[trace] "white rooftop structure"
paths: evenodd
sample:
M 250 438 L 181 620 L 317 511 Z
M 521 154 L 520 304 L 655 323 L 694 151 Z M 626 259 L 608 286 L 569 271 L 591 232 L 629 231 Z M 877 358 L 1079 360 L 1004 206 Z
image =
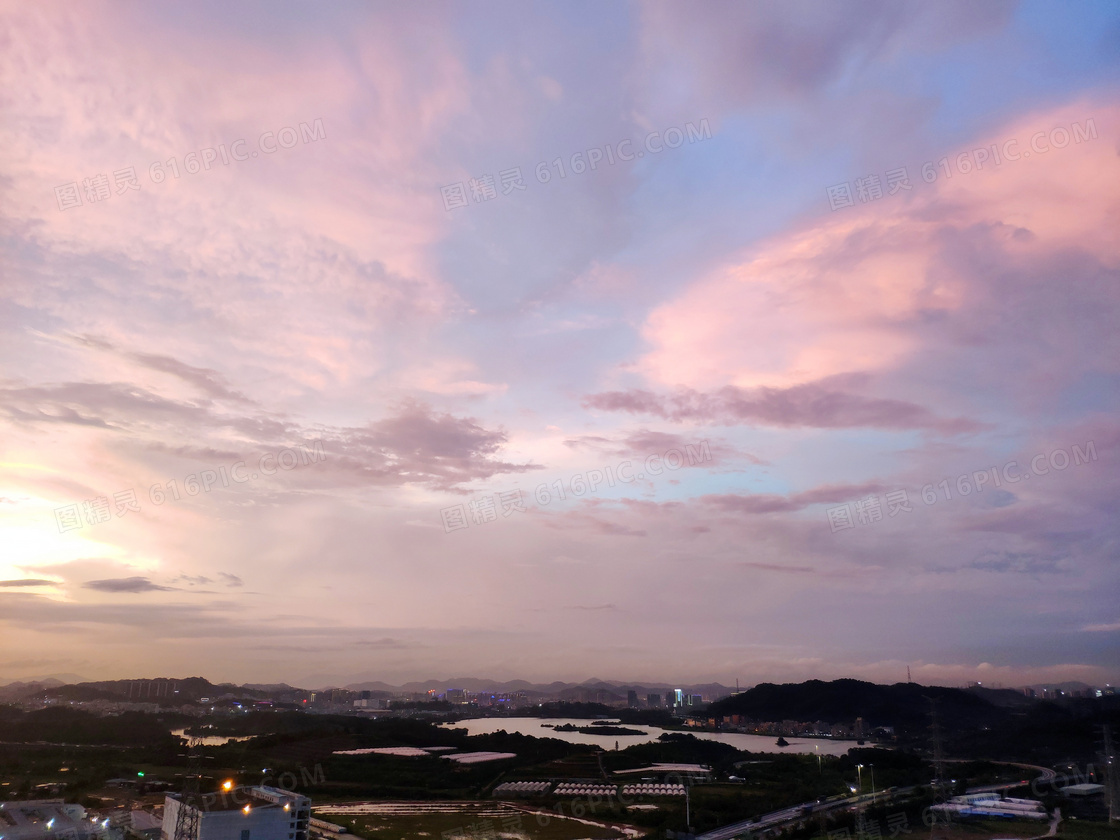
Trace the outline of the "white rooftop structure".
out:
M 204 795 L 189 803 L 184 803 L 180 795 L 168 795 L 165 800 L 161 840 L 174 840 L 179 815 L 181 808 L 193 808 L 199 812 L 199 828 L 196 840 L 308 840 L 311 802 L 309 798 L 289 791 L 267 786 L 233 788 L 228 791 Z
M 65 840 L 109 840 L 120 836 L 120 832 L 113 829 L 108 819 L 99 819 L 89 816 L 81 805 L 66 803 L 60 799 L 0 802 L 0 837 L 4 840 L 44 840 L 58 838 Z

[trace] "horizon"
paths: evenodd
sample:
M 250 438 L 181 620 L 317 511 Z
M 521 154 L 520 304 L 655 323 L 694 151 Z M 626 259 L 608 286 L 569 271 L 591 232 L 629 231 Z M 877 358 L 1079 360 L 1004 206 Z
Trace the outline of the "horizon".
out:
M 774 683 L 847 677 L 891 683 L 907 670 L 922 684 L 1120 684 L 1120 141 L 1120 6 L 1105 0 L 953 2 L 711 2 L 700 11 L 672 2 L 387 4 L 193 3 L 185 8 L 106 3 L 4 6 L 5 32 L 0 261 L 0 675 L 196 671 L 257 684 L 367 674 L 395 685 L 434 673 L 484 672 L 506 681 L 672 673 L 691 685 L 721 674 Z
M 535 690 L 557 685 L 572 687 L 592 685 L 608 685 L 618 688 L 630 686 L 659 689 L 712 686 L 728 690 L 732 695 L 748 691 L 762 685 L 803 685 L 810 682 L 830 683 L 841 681 L 853 681 L 882 686 L 913 685 L 964 690 L 979 688 L 1000 691 L 1005 690 L 1021 692 L 1029 688 L 1073 686 L 1082 686 L 1086 688 L 1109 688 L 1111 684 L 1094 685 L 1075 680 L 1018 685 L 970 683 L 963 684 L 923 683 L 912 680 L 881 682 L 853 677 L 839 677 L 828 679 L 809 678 L 792 682 L 780 682 L 764 680 L 737 687 L 713 680 L 679 681 L 651 680 L 621 680 L 590 678 L 578 681 L 564 680 L 553 680 L 545 682 L 520 679 L 500 680 L 483 677 L 427 678 L 411 680 L 395 684 L 372 678 L 361 678 L 311 686 L 297 682 L 239 682 L 227 680 L 216 681 L 197 675 L 186 677 L 130 677 L 89 680 L 63 674 L 58 676 L 48 675 L 11 680 L 0 676 L 0 688 L 17 683 L 33 684 L 54 681 L 69 685 L 104 682 L 151 682 L 162 681 L 179 682 L 189 679 L 201 679 L 215 686 L 231 686 L 256 690 L 255 686 L 274 687 L 313 692 L 336 689 L 361 690 L 360 685 L 379 684 L 396 689 L 402 689 L 412 685 L 434 685 L 449 688 L 464 688 L 466 683 L 489 684 L 494 686 L 523 683 Z M 472 693 L 483 689 L 465 689 Z

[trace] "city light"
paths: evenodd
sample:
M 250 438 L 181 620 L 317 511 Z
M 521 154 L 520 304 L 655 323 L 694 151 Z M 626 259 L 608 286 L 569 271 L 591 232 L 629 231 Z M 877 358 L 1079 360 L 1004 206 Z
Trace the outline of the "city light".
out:
M 227 780 L 223 783 L 222 787 L 224 791 L 228 791 L 232 789 L 233 785 L 234 784 L 232 780 Z

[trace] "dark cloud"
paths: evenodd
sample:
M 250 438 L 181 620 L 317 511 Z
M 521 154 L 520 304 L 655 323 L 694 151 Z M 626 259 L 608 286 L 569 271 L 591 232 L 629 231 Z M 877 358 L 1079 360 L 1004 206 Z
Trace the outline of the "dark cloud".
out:
M 865 427 L 894 430 L 919 429 L 955 434 L 977 430 L 981 425 L 966 419 L 941 419 L 921 406 L 905 401 L 862 396 L 836 387 L 843 384 L 856 384 L 863 380 L 852 377 L 839 377 L 823 382 L 810 383 L 784 389 L 764 387 L 749 390 L 728 386 L 709 394 L 684 388 L 668 396 L 638 389 L 593 394 L 583 400 L 586 408 L 651 415 L 676 422 L 693 421 L 726 425 L 769 425 L 783 427 L 847 428 Z
M 170 374 L 194 386 L 210 397 L 236 402 L 247 403 L 252 402 L 243 395 L 230 389 L 221 374 L 211 369 L 193 367 L 168 356 L 137 353 L 130 353 L 128 356 L 148 368 Z
M 548 526 L 555 529 L 568 530 L 574 526 L 583 525 L 593 532 L 608 536 L 620 536 L 643 537 L 647 536 L 647 531 L 643 529 L 635 529 L 614 520 L 609 520 L 581 511 L 571 511 L 557 521 L 549 522 Z
M 176 578 L 173 582 L 183 581 L 193 585 L 199 585 L 211 583 L 212 579 L 202 575 L 193 576 L 184 574 Z
M 438 413 L 417 401 L 405 401 L 392 416 L 363 427 L 340 430 L 335 438 L 323 441 L 330 455 L 331 469 L 350 474 L 364 483 L 377 484 L 421 483 L 436 489 L 458 491 L 461 484 L 507 473 L 522 473 L 542 468 L 538 465 L 511 463 L 494 458 L 507 441 L 506 431 L 486 429 L 472 418 L 459 418 L 447 413 Z
M 190 459 L 208 461 L 211 469 L 240 460 L 248 462 L 307 441 L 323 441 L 325 458 L 317 458 L 315 473 L 320 484 L 332 479 L 347 484 L 397 485 L 416 482 L 437 489 L 457 491 L 461 484 L 506 473 L 520 473 L 541 468 L 537 465 L 506 462 L 495 457 L 508 440 L 506 431 L 487 429 L 474 419 L 438 412 L 417 401 L 404 401 L 391 415 L 362 427 L 306 427 L 269 415 L 217 414 L 210 405 L 179 402 L 136 386 L 114 383 L 67 383 L 59 385 L 0 389 L 0 414 L 22 423 L 70 423 L 131 431 L 142 438 L 126 444 Z M 200 435 L 228 436 L 231 431 L 246 442 L 244 452 L 233 451 L 225 440 L 221 447 L 198 443 Z
M 1002 550 L 994 551 L 988 550 L 969 563 L 969 567 L 980 570 L 1001 573 L 1027 574 L 1031 575 L 1064 573 L 1069 571 L 1069 564 L 1067 558 L 1021 551 Z
M 807 566 L 799 566 L 751 562 L 743 562 L 738 565 L 744 568 L 755 569 L 763 571 L 769 571 L 798 574 L 815 574 L 817 569 Z
M 400 640 L 388 637 L 371 640 L 360 640 L 353 642 L 357 646 L 387 650 L 400 649 L 404 649 L 411 646 Z
M 205 425 L 206 411 L 201 407 L 168 399 L 136 386 L 119 383 L 86 383 L 72 382 L 59 385 L 0 389 L 0 412 L 19 423 L 65 423 L 106 428 L 123 429 L 134 427 L 140 422 L 165 424 L 172 423 Z
M 652 455 L 663 455 L 673 449 L 689 456 L 688 465 L 705 464 L 709 467 L 715 467 L 733 459 L 742 459 L 754 465 L 761 465 L 767 463 L 753 454 L 739 451 L 721 441 L 713 442 L 702 434 L 682 435 L 645 429 L 641 429 L 616 438 L 610 438 L 599 435 L 587 435 L 565 440 L 564 445 L 573 450 L 582 450 L 599 453 L 605 456 L 643 459 Z
M 243 580 L 238 576 L 230 573 L 220 572 L 219 575 L 222 580 L 230 587 L 239 587 L 243 586 Z
M 864 67 L 895 49 L 922 50 L 964 38 L 972 38 L 1006 24 L 1016 5 L 1015 0 L 999 0 L 978 4 L 960 0 L 935 5 L 889 0 L 858 0 L 840 5 L 823 0 L 766 0 L 745 4 L 729 0 L 705 3 L 703 13 L 674 2 L 642 3 L 643 47 L 652 81 L 670 77 L 695 96 L 725 105 L 745 105 L 766 97 L 811 95 L 851 72 L 853 67 Z
M 118 593 L 137 593 L 153 591 L 172 591 L 174 588 L 154 584 L 148 578 L 140 576 L 132 577 L 89 581 L 82 585 L 87 588 L 103 592 Z
M 616 605 L 612 603 L 596 605 L 573 605 L 565 608 L 570 609 L 584 611 L 614 611 L 618 609 Z
M 857 485 L 825 485 L 806 491 L 785 496 L 774 494 L 712 494 L 699 497 L 700 502 L 721 512 L 743 514 L 761 514 L 798 511 L 815 504 L 836 503 L 864 497 L 882 492 L 891 488 L 879 482 L 868 482 Z
M 95 336 L 74 336 L 76 341 L 87 346 L 107 351 L 136 362 L 146 368 L 171 375 L 191 385 L 211 398 L 243 403 L 251 403 L 244 395 L 230 389 L 224 377 L 218 372 L 211 369 L 192 366 L 167 355 L 131 352 L 120 349 L 110 342 Z

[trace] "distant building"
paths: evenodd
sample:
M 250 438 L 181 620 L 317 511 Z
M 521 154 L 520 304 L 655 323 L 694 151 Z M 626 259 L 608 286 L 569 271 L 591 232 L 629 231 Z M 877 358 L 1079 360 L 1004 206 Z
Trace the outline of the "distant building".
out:
M 448 688 L 445 692 L 445 700 L 450 703 L 464 703 L 466 700 L 466 693 L 464 689 L 456 688 Z
M 5 840 L 47 840 L 51 838 L 66 838 L 70 840 L 118 840 L 122 835 L 121 831 L 111 825 L 109 820 L 92 818 L 81 805 L 66 803 L 60 799 L 0 802 L 0 836 Z
M 674 695 L 674 700 L 673 705 L 678 708 L 684 706 L 684 693 L 682 689 L 675 689 L 673 693 Z
M 688 704 L 691 706 L 698 706 L 703 704 L 703 699 L 702 695 L 696 694 L 692 694 L 688 696 Z
M 281 789 L 265 786 L 235 788 L 230 791 L 217 794 L 208 794 L 191 803 L 184 802 L 178 794 L 166 796 L 161 833 L 162 840 L 174 840 L 180 811 L 185 808 L 197 810 L 199 817 L 199 828 L 196 840 L 308 840 L 311 800 L 306 797 Z
M 636 690 L 627 690 L 627 703 L 628 707 L 633 708 L 638 707 L 638 696 Z
M 388 708 L 388 701 L 382 698 L 373 698 L 369 699 L 357 699 L 352 701 L 353 707 L 358 708 L 366 709 L 383 710 Z
M 661 694 L 651 693 L 647 695 L 647 706 L 650 708 L 658 708 L 662 706 Z

